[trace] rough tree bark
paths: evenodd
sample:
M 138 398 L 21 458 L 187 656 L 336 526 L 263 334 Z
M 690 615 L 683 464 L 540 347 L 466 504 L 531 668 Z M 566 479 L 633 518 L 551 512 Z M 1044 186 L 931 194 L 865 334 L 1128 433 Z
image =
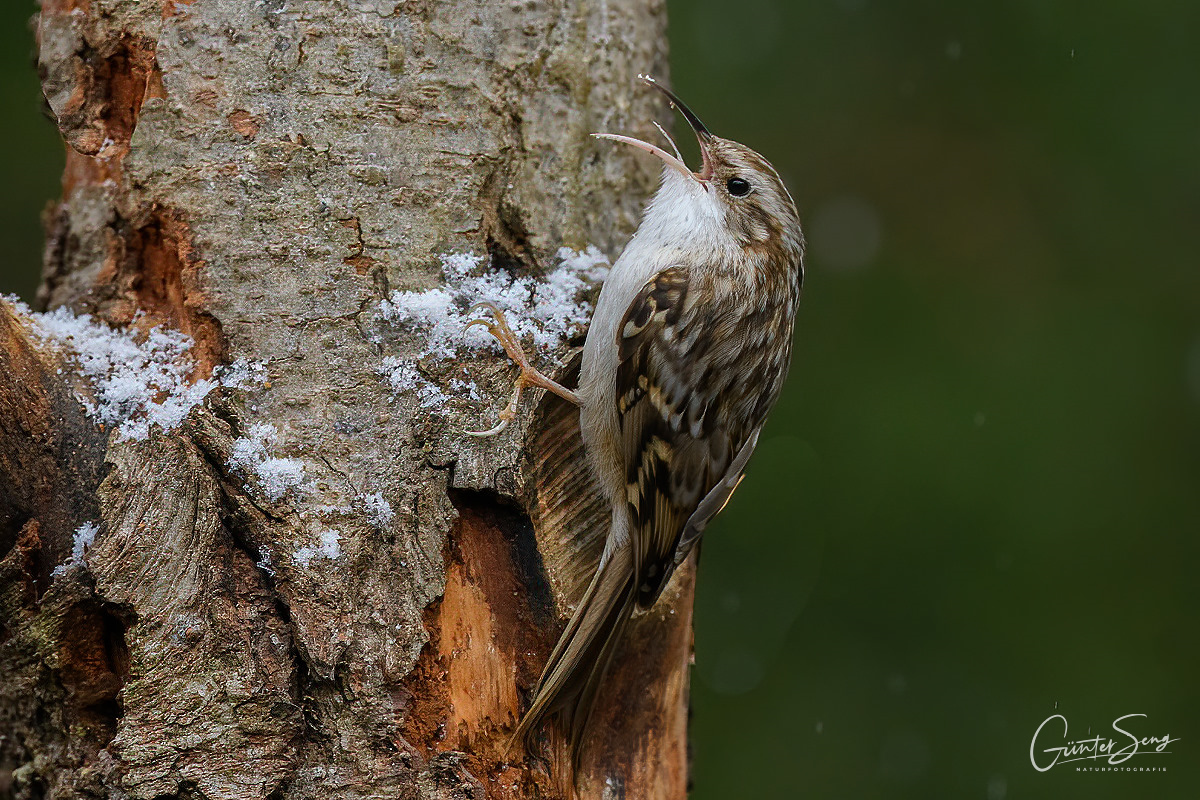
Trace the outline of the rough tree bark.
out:
M 568 795 L 554 747 L 545 762 L 505 753 L 503 746 L 586 574 L 604 524 L 587 486 L 571 409 L 531 393 L 517 425 L 495 440 L 471 440 L 460 431 L 490 425 L 515 373 L 502 358 L 422 359 L 420 377 L 437 386 L 466 371 L 479 379 L 481 398 L 428 412 L 415 390 L 396 394 L 380 372 L 386 357 L 419 357 L 421 330 L 379 326 L 379 305 L 393 289 L 429 289 L 443 280 L 443 255 L 473 252 L 516 276 L 543 275 L 559 246 L 615 252 L 632 230 L 658 174 L 653 164 L 588 139 L 598 129 L 653 135 L 649 120 L 666 112 L 633 78 L 640 71 L 666 72 L 663 0 L 163 0 L 44 0 L 38 33 L 44 90 L 68 147 L 62 201 L 47 213 L 48 244 L 41 301 L 145 340 L 153 329 L 184 332 L 193 345 L 178 357 L 199 401 L 178 424 L 162 422 L 137 435 L 97 413 L 98 379 L 70 340 L 49 341 L 35 314 L 0 300 L 0 793 L 16 797 L 220 798 L 557 797 Z M 686 783 L 686 720 L 692 573 L 686 568 L 657 610 L 639 619 L 597 716 L 598 735 L 585 754 L 582 797 L 683 797 Z M 235 360 L 266 365 L 258 383 L 204 384 Z M 271 464 L 294 471 L 282 490 L 269 484 Z M 567 365 L 579 336 L 551 354 Z

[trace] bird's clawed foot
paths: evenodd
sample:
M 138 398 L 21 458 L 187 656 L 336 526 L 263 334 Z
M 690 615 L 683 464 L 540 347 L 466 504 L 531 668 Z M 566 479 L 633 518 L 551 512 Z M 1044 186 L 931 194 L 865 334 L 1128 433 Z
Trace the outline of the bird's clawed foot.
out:
M 487 431 L 463 431 L 470 436 L 487 437 L 501 433 L 516 416 L 522 389 L 526 386 L 535 386 L 552 392 L 577 405 L 579 401 L 578 395 L 548 377 L 530 364 L 517 336 L 509 326 L 501 309 L 491 302 L 484 301 L 476 304 L 470 309 L 469 314 L 482 310 L 491 316 L 480 316 L 469 320 L 466 326 L 484 325 L 503 347 L 507 354 L 521 370 L 515 382 L 514 391 L 508 404 L 499 414 L 499 423 Z

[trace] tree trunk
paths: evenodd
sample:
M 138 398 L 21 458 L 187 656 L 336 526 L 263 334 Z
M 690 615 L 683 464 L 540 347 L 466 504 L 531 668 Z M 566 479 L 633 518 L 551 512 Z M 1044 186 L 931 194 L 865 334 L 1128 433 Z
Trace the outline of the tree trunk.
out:
M 475 439 L 462 432 L 491 426 L 516 374 L 504 356 L 455 340 L 471 287 L 521 294 L 530 316 L 543 318 L 536 361 L 569 380 L 587 296 L 569 297 L 585 261 L 558 248 L 617 254 L 658 175 L 653 163 L 588 138 L 593 130 L 652 136 L 651 120 L 666 110 L 633 80 L 637 72 L 665 73 L 665 15 L 662 0 L 361 0 L 44 0 L 39 32 L 43 88 L 69 148 L 61 203 L 47 215 L 48 244 L 41 300 L 52 314 L 0 303 L 0 796 L 144 798 L 566 797 L 573 793 L 561 746 L 550 736 L 543 759 L 506 751 L 506 741 L 595 558 L 607 520 L 588 484 L 574 410 L 530 390 L 517 420 L 500 437 Z M 692 569 L 683 569 L 657 610 L 638 619 L 601 700 L 579 783 L 581 797 L 683 797 L 686 790 L 686 723 Z M 529 293 L 537 285 L 560 289 L 552 315 Z

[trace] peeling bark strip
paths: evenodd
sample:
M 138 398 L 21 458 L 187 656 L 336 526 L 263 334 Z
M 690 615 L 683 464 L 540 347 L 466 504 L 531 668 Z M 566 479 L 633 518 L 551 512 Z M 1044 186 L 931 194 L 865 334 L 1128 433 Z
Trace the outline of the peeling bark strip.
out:
M 555 798 L 573 795 L 562 752 L 550 736 L 544 762 L 503 747 L 596 556 L 606 522 L 590 491 L 575 416 L 549 398 L 494 440 L 468 439 L 461 431 L 488 427 L 514 376 L 504 360 L 461 348 L 455 358 L 433 350 L 419 314 L 390 318 L 384 300 L 437 288 L 454 263 L 456 279 L 511 288 L 530 276 L 549 279 L 558 249 L 616 251 L 634 227 L 658 173 L 652 164 L 588 138 L 594 130 L 652 136 L 651 120 L 668 112 L 633 81 L 638 72 L 666 73 L 662 0 L 548 0 L 500 4 L 474 0 L 198 2 L 127 0 L 45 0 L 38 34 L 43 87 L 69 149 L 61 202 L 49 215 L 42 304 L 92 316 L 64 329 L 90 332 L 86 343 L 35 334 L 46 320 L 0 303 L 0 792 L 19 798 Z M 580 797 L 683 798 L 692 571 L 684 568 L 654 612 L 638 619 L 597 714 L 597 735 L 585 758 Z M 117 369 L 125 346 L 146 340 L 181 359 L 158 384 Z M 543 359 L 567 363 L 569 336 Z M 150 416 L 126 398 L 162 406 Z M 117 422 L 96 417 L 98 397 Z

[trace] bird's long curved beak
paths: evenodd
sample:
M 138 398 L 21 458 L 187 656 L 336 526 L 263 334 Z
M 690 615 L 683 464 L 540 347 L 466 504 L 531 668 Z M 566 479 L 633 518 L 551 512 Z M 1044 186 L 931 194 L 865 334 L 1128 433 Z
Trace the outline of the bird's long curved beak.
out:
M 623 135 L 603 133 L 592 133 L 594 137 L 625 143 L 652 154 L 669 166 L 696 180 L 705 181 L 711 178 L 713 170 L 709 147 L 712 135 L 698 117 L 672 92 L 648 75 L 638 75 L 639 79 L 663 94 L 674 108 L 678 109 L 687 121 L 696 136 L 702 156 L 702 164 L 699 172 L 694 172 L 679 158 L 650 143 Z
M 668 153 L 656 145 L 631 137 L 617 134 L 599 133 L 592 133 L 592 137 L 628 144 L 656 156 L 669 166 L 689 176 L 696 177 L 690 169 L 682 160 Z

